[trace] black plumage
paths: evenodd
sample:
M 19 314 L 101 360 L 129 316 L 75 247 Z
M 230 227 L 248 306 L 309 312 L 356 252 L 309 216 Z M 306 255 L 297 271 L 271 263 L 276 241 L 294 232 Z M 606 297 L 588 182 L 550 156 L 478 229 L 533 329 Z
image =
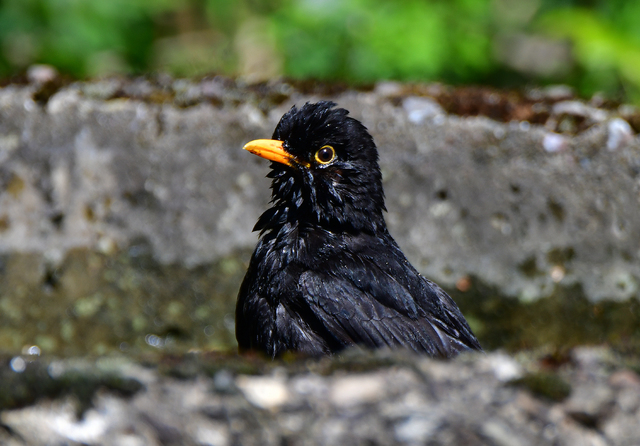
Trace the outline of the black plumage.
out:
M 385 205 L 376 145 L 366 128 L 333 103 L 324 101 L 293 108 L 282 117 L 274 132 L 272 140 L 256 140 L 247 144 L 244 148 L 271 161 L 272 207 L 262 214 L 254 229 L 262 232 L 240 290 L 236 310 L 236 336 L 241 351 L 256 350 L 275 358 L 287 350 L 312 355 L 331 354 L 353 345 L 369 348 L 405 348 L 439 357 L 449 357 L 468 349 L 482 349 L 456 304 L 439 286 L 420 275 L 409 263 L 388 231 L 383 216 Z

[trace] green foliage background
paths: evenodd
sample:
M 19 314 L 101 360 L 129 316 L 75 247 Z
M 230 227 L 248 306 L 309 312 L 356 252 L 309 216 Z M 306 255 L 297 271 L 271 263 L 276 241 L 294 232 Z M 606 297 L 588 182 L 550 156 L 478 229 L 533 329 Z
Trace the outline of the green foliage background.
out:
M 120 72 L 132 74 L 160 71 L 182 76 L 215 72 L 258 79 L 281 75 L 292 77 L 365 83 L 383 79 L 422 81 L 439 80 L 448 83 L 479 83 L 517 87 L 528 83 L 569 83 L 585 96 L 598 91 L 640 103 L 640 1 L 628 0 L 202 0 L 0 0 L 0 77 L 9 77 L 23 72 L 32 64 L 43 63 L 55 66 L 59 71 L 77 77 L 96 76 Z M 522 48 L 538 48 L 530 57 Z M 546 59 L 554 62 L 548 69 L 544 67 Z

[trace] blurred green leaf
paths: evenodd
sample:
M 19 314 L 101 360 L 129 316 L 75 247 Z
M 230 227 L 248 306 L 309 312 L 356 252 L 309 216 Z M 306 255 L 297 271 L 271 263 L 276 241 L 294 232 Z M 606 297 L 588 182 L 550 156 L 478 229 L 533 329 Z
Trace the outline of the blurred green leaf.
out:
M 549 12 L 540 19 L 539 25 L 544 32 L 555 37 L 568 39 L 573 43 L 575 58 L 584 70 L 585 74 L 580 85 L 584 93 L 591 94 L 599 90 L 603 90 L 610 94 L 614 94 L 623 87 L 629 95 L 636 100 L 640 99 L 640 42 L 637 27 L 618 26 L 608 18 L 598 14 L 595 11 L 581 8 L 571 8 Z M 640 17 L 640 8 L 630 10 L 635 13 Z M 627 23 L 622 19 L 619 23 Z
M 426 81 L 439 80 L 449 83 L 490 83 L 498 85 L 528 82 L 562 82 L 572 84 L 586 96 L 600 90 L 640 101 L 640 3 L 619 0 L 350 0 L 0 0 L 0 76 L 10 76 L 24 71 L 32 63 L 46 63 L 76 77 L 95 76 L 114 72 L 137 73 L 161 70 L 177 75 L 196 75 L 211 71 L 234 75 L 264 74 L 364 83 L 385 79 Z M 515 36 L 522 45 L 532 44 L 539 52 L 534 60 L 519 51 L 524 47 L 508 46 Z M 555 51 L 555 59 L 548 70 L 536 70 L 531 65 L 545 60 L 545 51 Z M 261 24 L 258 30 L 251 30 L 252 24 Z M 558 53 L 558 44 L 567 51 Z M 571 42 L 570 48 L 561 42 Z

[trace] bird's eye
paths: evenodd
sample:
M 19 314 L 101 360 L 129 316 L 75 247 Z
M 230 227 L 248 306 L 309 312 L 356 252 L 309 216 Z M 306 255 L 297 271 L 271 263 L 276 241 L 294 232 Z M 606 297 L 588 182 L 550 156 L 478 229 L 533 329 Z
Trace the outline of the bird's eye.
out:
M 328 145 L 325 145 L 317 151 L 315 155 L 315 159 L 318 163 L 323 164 L 327 164 L 334 160 L 336 154 L 334 148 Z

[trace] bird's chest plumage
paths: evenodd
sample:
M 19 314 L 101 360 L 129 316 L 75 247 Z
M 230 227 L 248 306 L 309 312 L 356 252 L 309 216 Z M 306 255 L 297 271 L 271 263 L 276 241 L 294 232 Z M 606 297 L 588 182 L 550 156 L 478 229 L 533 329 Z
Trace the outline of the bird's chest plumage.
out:
M 300 315 L 305 313 L 304 306 L 310 304 L 303 299 L 300 289 L 300 278 L 307 270 L 316 268 L 323 263 L 331 250 L 329 248 L 332 244 L 323 232 L 310 230 L 301 233 L 289 230 L 281 233 L 266 235 L 259 243 L 253 255 L 249 269 L 240 290 L 236 314 L 236 332 L 245 334 L 238 338 L 240 346 L 247 349 L 258 349 L 269 352 L 273 356 L 297 346 L 296 350 L 304 350 L 302 344 L 321 345 L 317 339 L 308 339 L 307 324 Z
M 252 262 L 256 269 L 255 280 L 255 291 L 266 298 L 271 306 L 275 309 L 279 303 L 292 301 L 296 296 L 300 277 L 307 270 L 316 268 L 323 263 L 334 253 L 335 237 L 319 229 L 310 229 L 303 231 L 293 230 L 281 231 L 273 237 L 264 237 L 257 246 Z

